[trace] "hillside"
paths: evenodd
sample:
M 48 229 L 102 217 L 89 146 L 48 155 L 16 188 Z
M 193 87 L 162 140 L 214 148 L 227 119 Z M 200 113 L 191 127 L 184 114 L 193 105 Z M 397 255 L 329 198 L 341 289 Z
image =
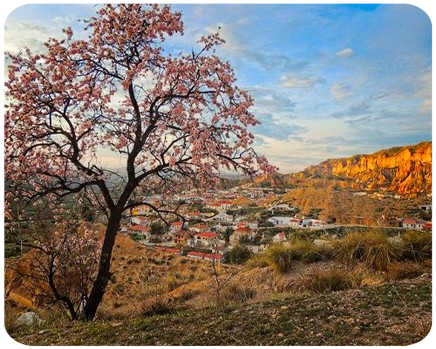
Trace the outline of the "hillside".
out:
M 308 167 L 304 171 L 286 176 L 289 183 L 292 184 L 298 183 L 298 180 L 311 179 L 315 179 L 332 181 L 339 186 L 360 189 L 393 191 L 401 194 L 412 195 L 422 193 L 431 193 L 432 187 L 432 142 L 423 142 L 418 144 L 409 146 L 397 147 L 379 151 L 375 153 L 366 155 L 355 155 L 348 158 L 331 159 L 321 162 L 320 164 Z
M 185 310 L 169 311 L 165 314 L 129 320 L 99 320 L 92 323 L 66 322 L 62 324 L 46 322 L 41 328 L 11 331 L 11 336 L 20 343 L 31 345 L 106 345 L 200 345 L 271 345 L 371 345 L 408 345 L 422 340 L 429 332 L 431 325 L 431 281 L 429 273 L 415 279 L 319 295 L 307 294 L 294 295 L 261 303 L 249 304 L 220 308 L 208 308 L 201 310 Z
M 197 289 L 210 289 L 207 285 L 213 272 L 210 262 L 186 258 L 178 255 L 174 255 L 148 248 L 141 244 L 123 235 L 117 235 L 112 261 L 113 276 L 99 311 L 102 315 L 109 313 L 114 317 L 126 317 L 138 315 L 146 305 L 143 300 L 150 300 L 154 297 L 164 295 L 185 284 L 191 285 L 188 293 L 180 291 L 178 297 L 183 297 L 183 302 L 194 303 L 197 295 Z M 41 310 L 47 307 L 52 301 L 47 285 L 40 282 L 34 278 L 27 277 L 27 275 L 35 275 L 37 269 L 34 260 L 35 250 L 31 250 L 21 258 L 6 259 L 5 286 L 5 299 L 11 301 L 18 306 L 18 313 L 25 308 Z M 213 295 L 204 296 L 204 291 L 201 296 L 205 305 L 210 304 Z M 95 223 L 92 228 L 98 229 L 102 232 L 104 227 Z M 233 269 L 228 267 L 224 270 L 219 269 L 222 274 Z
M 420 340 L 428 333 L 431 323 L 431 232 L 405 231 L 401 236 L 389 237 L 380 231 L 374 231 L 359 233 L 343 237 L 334 235 L 308 236 L 303 240 L 294 236 L 282 244 L 273 245 L 263 253 L 254 256 L 243 265 L 222 265 L 214 267 L 212 263 L 154 250 L 121 235 L 117 237 L 113 263 L 113 274 L 101 307 L 94 322 L 68 321 L 51 302 L 36 279 L 27 279 L 23 274 L 32 272 L 32 250 L 20 259 L 7 260 L 5 300 L 5 326 L 12 337 L 24 344 L 43 345 L 288 345 L 406 345 Z M 40 326 L 20 327 L 16 322 L 16 318 L 31 308 L 43 319 Z M 355 255 L 355 247 L 364 253 Z
M 422 212 L 416 209 L 426 198 L 418 197 L 398 200 L 392 197 L 388 197 L 381 199 L 374 195 L 356 195 L 351 191 L 339 188 L 327 180 L 311 179 L 306 179 L 304 183 L 300 183 L 299 187 L 289 190 L 281 197 L 281 201 L 287 203 L 300 209 L 301 214 L 305 215 L 309 215 L 315 210 L 319 219 L 338 222 L 344 224 L 384 225 L 399 226 L 394 217 L 413 217 L 420 218 L 419 214 Z M 384 221 L 382 217 L 392 221 Z

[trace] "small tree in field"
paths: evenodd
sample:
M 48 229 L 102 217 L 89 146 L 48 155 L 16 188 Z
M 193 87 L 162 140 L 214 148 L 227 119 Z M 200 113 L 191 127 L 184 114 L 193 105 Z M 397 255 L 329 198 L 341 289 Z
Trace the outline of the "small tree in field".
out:
M 165 53 L 163 46 L 166 37 L 184 33 L 180 12 L 172 12 L 169 6 L 128 4 L 103 6 L 95 16 L 86 21 L 86 30 L 91 31 L 88 40 L 74 40 L 71 28 L 64 29 L 65 39 L 50 38 L 45 44 L 46 54 L 33 54 L 28 48 L 16 55 L 9 55 L 10 62 L 6 87 L 5 138 L 5 176 L 21 196 L 21 200 L 31 200 L 48 196 L 58 198 L 85 192 L 107 216 L 107 225 L 100 254 L 98 271 L 88 296 L 84 312 L 88 321 L 94 318 L 111 275 L 110 268 L 112 251 L 122 215 L 137 205 L 147 205 L 157 213 L 168 212 L 168 208 L 141 201 L 143 193 L 159 191 L 163 196 L 180 187 L 209 185 L 216 182 L 222 169 L 237 171 L 248 175 L 271 170 L 265 158 L 257 156 L 251 146 L 254 137 L 246 128 L 258 123 L 248 109 L 254 104 L 249 94 L 235 85 L 235 76 L 229 63 L 223 61 L 214 54 L 214 48 L 224 42 L 217 33 L 200 38 L 198 51 L 173 55 Z M 124 163 L 122 172 L 113 172 L 101 159 L 101 154 L 106 155 L 111 152 Z M 115 176 L 119 176 L 116 187 L 113 183 Z
M 89 228 L 85 227 L 81 227 L 76 223 L 66 222 L 58 225 L 53 231 L 44 233 L 36 232 L 37 237 L 33 246 L 33 255 L 32 262 L 34 269 L 29 277 L 38 279 L 42 282 L 47 284 L 55 300 L 68 314 L 72 320 L 78 319 L 82 314 L 88 300 L 89 292 L 98 269 L 98 258 L 101 248 L 101 243 L 96 232 Z

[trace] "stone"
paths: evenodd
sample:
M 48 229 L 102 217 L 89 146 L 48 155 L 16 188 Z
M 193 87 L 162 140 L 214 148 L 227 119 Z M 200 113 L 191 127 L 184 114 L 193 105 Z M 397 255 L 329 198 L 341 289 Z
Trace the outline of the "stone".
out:
M 31 327 L 34 326 L 40 326 L 41 322 L 41 321 L 40 317 L 34 312 L 31 311 L 24 313 L 16 320 L 16 325 L 19 326 Z

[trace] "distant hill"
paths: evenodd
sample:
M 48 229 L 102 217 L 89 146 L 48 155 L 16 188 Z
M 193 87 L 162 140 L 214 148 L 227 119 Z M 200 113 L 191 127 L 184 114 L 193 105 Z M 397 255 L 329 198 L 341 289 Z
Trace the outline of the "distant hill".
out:
M 431 193 L 432 189 L 432 142 L 428 141 L 414 145 L 390 148 L 391 149 L 381 150 L 375 153 L 366 155 L 355 155 L 347 158 L 331 159 L 324 161 L 317 165 L 311 166 L 298 173 L 286 175 L 285 176 L 289 184 L 292 184 L 299 180 L 309 179 L 330 180 L 338 181 L 341 187 L 347 187 L 359 189 L 376 190 L 383 190 L 395 192 L 406 195 L 410 194 Z

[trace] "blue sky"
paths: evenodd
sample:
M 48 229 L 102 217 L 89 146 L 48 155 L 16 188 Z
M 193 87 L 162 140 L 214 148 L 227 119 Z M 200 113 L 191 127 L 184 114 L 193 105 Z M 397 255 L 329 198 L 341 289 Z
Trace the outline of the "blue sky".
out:
M 417 7 L 410 5 L 342 5 L 278 4 L 274 5 L 248 4 L 189 5 L 175 4 L 172 8 L 182 11 L 185 28 L 185 36 L 171 38 L 167 48 L 172 51 L 189 50 L 201 35 L 219 30 L 228 43 L 217 50 L 217 54 L 232 63 L 240 86 L 250 91 L 255 100 L 253 112 L 263 124 L 251 129 L 256 136 L 255 148 L 270 159 L 284 173 L 297 171 L 326 159 L 373 152 L 388 147 L 418 143 L 432 138 L 432 98 L 431 93 L 432 71 L 432 27 L 427 14 Z M 15 51 L 26 45 L 35 50 L 41 50 L 41 44 L 51 35 L 57 35 L 64 26 L 72 26 L 78 34 L 81 27 L 76 19 L 89 17 L 96 10 L 91 4 L 65 5 L 39 5 L 33 4 L 16 8 L 5 21 L 5 50 Z

